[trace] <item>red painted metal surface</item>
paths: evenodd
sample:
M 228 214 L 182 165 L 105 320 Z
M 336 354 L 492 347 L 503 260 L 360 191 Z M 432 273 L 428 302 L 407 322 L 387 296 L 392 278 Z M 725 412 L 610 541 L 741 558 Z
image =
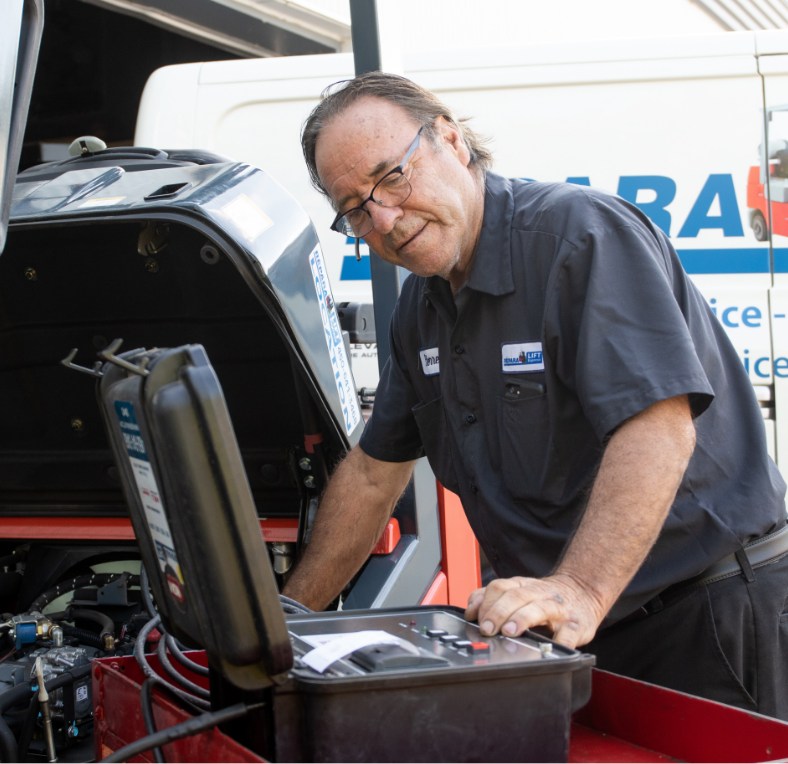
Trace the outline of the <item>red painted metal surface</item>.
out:
M 448 594 L 448 584 L 446 576 L 442 571 L 438 571 L 436 576 L 420 603 L 422 605 L 443 605 L 448 604 L 449 595 Z
M 753 762 L 788 758 L 788 724 L 727 706 L 594 669 L 591 701 L 574 715 L 570 737 L 569 762 Z M 98 759 L 145 735 L 140 706 L 140 689 L 144 676 L 132 657 L 97 659 L 93 667 L 93 687 L 96 755 Z M 260 762 L 261 758 L 232 739 L 215 730 L 169 744 L 165 749 L 165 760 L 172 762 L 212 761 L 217 762 Z M 167 695 L 154 693 L 154 713 L 158 730 L 188 719 L 188 713 Z M 184 670 L 186 677 L 205 686 L 205 679 Z M 204 653 L 194 652 L 189 656 L 204 664 Z M 149 752 L 132 761 L 153 761 Z M 148 656 L 153 667 L 158 665 L 156 656 Z
M 372 550 L 371 554 L 376 555 L 383 555 L 392 553 L 401 539 L 401 535 L 399 523 L 395 518 L 391 518 L 388 522 L 384 531 L 376 545 Z
M 30 518 L 14 517 L 0 518 L 0 539 L 100 541 L 134 541 L 135 535 L 129 518 L 59 517 L 47 516 Z M 298 519 L 260 519 L 260 525 L 266 542 L 296 543 L 298 533 Z M 393 551 L 400 538 L 399 524 L 396 519 L 391 519 L 372 554 L 387 554 Z
M 755 762 L 788 758 L 788 724 L 771 718 L 595 669 L 593 673 L 593 687 L 590 703 L 575 714 L 570 747 L 570 761 L 660 761 L 673 760 L 691 762 Z
M 130 521 L 127 517 L 110 518 L 104 517 L 82 517 L 76 516 L 62 517 L 47 516 L 43 517 L 8 517 L 0 518 L 0 539 L 101 541 L 132 541 L 136 538 Z M 298 530 L 296 519 L 261 519 L 260 524 L 265 540 L 269 542 L 296 542 Z
M 72 517 L 8 517 L 0 518 L 0 538 L 9 539 L 42 540 L 127 541 L 135 538 L 130 522 L 127 518 Z
M 285 519 L 261 519 L 260 524 L 263 532 L 264 540 L 267 542 L 296 543 L 298 535 L 298 523 L 297 519 Z
M 96 760 L 100 760 L 126 745 L 144 737 L 146 733 L 140 702 L 140 692 L 144 676 L 132 657 L 93 661 L 94 737 Z M 264 760 L 215 728 L 174 742 L 161 747 L 166 762 L 259 762 Z M 156 728 L 161 730 L 186 720 L 191 715 L 167 696 L 153 689 L 153 712 Z M 155 760 L 152 751 L 128 759 L 132 762 L 151 762 Z M 184 675 L 205 687 L 205 679 L 184 670 Z M 203 653 L 191 653 L 190 657 L 204 664 Z M 157 670 L 158 662 L 155 656 L 148 656 L 152 666 Z
M 438 483 L 438 501 L 442 550 L 441 569 L 446 577 L 448 589 L 446 604 L 464 608 L 467 604 L 470 593 L 481 586 L 480 557 L 478 543 L 466 517 L 459 497 Z

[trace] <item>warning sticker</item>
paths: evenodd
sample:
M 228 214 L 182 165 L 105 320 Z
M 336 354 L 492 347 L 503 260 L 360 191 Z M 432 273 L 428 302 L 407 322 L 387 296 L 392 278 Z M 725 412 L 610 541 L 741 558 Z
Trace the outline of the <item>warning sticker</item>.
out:
M 329 354 L 337 390 L 342 410 L 345 428 L 348 436 L 362 420 L 350 364 L 346 351 L 338 316 L 333 299 L 320 246 L 318 244 L 311 254 L 309 260 L 321 313 L 325 339 Z
M 115 401 L 114 406 L 139 496 L 154 545 L 161 570 L 164 574 L 170 592 L 174 598 L 180 602 L 184 601 L 184 581 L 174 548 L 172 537 L 160 494 L 136 417 L 133 405 L 126 401 Z

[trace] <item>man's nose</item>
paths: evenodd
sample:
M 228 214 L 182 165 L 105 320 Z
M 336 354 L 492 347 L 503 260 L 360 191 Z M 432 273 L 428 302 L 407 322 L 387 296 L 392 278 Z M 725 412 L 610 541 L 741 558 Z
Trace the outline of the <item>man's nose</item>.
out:
M 383 206 L 374 203 L 367 205 L 367 210 L 372 220 L 374 230 L 378 233 L 384 235 L 390 233 L 393 229 L 398 220 L 403 216 L 403 210 L 400 206 L 395 207 Z

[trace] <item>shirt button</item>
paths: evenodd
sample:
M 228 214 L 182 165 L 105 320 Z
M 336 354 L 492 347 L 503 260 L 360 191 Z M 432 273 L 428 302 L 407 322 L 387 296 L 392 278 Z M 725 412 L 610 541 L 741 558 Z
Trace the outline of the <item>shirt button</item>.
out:
M 464 345 L 460 344 L 456 344 L 454 348 L 454 352 L 459 355 L 463 354 L 465 351 Z
M 470 486 L 471 491 L 475 494 L 477 494 L 479 489 L 478 490 L 478 486 L 474 483 L 471 483 Z
M 476 416 L 473 414 L 467 414 L 464 419 L 465 423 L 469 425 L 470 425 L 476 422 L 477 420 Z

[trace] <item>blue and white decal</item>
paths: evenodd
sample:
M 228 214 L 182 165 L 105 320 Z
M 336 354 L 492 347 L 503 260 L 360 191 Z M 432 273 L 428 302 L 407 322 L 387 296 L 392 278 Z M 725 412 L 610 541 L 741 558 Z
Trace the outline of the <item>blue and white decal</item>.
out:
M 544 362 L 541 342 L 531 342 L 529 343 L 514 343 L 502 345 L 502 372 L 507 373 L 539 372 L 544 370 Z
M 419 354 L 423 373 L 427 376 L 438 375 L 440 372 L 439 353 L 439 348 L 435 347 L 429 349 L 421 350 Z
M 336 387 L 342 411 L 345 430 L 348 436 L 362 420 L 349 360 L 346 352 L 339 319 L 334 302 L 321 249 L 318 244 L 310 255 L 309 260 L 324 329 L 324 336 L 328 350 Z
M 185 602 L 184 581 L 174 547 L 173 540 L 159 491 L 132 403 L 127 401 L 114 401 L 114 408 L 146 520 L 155 549 L 160 567 L 165 577 L 170 594 L 180 603 Z

